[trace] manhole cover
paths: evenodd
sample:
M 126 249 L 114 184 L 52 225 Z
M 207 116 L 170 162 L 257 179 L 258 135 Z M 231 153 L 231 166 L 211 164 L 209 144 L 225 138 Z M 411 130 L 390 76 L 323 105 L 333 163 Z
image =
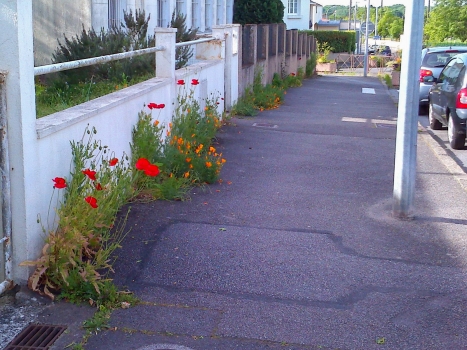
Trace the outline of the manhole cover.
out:
M 256 127 L 271 128 L 277 128 L 278 126 L 278 125 L 267 123 L 255 123 L 252 125 Z
M 20 333 L 16 336 L 4 350 L 47 350 L 63 332 L 67 328 L 66 326 L 48 325 L 30 324 Z

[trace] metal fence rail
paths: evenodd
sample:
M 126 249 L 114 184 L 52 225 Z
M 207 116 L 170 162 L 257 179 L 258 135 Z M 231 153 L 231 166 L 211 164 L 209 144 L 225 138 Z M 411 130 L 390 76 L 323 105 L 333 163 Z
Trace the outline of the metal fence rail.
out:
M 126 52 L 78 60 L 47 65 L 35 67 L 34 72 L 35 76 L 63 71 L 98 64 L 134 57 L 166 50 L 166 48 L 162 46 L 153 47 Z M 191 45 L 195 45 L 199 43 L 208 42 L 216 39 L 214 38 L 205 38 L 186 42 L 175 43 L 175 47 L 179 47 Z

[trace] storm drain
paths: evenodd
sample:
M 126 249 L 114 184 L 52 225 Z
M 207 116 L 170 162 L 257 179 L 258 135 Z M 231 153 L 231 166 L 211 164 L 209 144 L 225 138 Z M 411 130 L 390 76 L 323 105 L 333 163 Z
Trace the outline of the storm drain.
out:
M 29 324 L 21 333 L 16 336 L 4 350 L 47 350 L 63 332 L 68 327 L 64 326 L 51 325 L 47 325 Z

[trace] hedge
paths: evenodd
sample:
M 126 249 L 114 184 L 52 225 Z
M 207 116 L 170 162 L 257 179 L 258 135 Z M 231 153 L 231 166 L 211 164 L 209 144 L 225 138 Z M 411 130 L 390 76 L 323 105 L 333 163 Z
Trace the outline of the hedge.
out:
M 337 53 L 344 52 L 351 53 L 355 51 L 356 35 L 356 31 L 321 31 L 303 30 L 302 33 L 306 33 L 308 35 L 313 35 L 319 43 L 327 42 L 327 43 L 331 50 L 331 52 Z

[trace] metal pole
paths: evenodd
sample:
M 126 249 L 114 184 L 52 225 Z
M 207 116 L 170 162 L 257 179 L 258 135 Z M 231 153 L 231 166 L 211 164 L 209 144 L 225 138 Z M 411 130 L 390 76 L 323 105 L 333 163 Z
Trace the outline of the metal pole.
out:
M 366 23 L 365 30 L 365 46 L 364 65 L 364 77 L 367 77 L 368 73 L 368 46 L 369 26 L 368 26 L 370 14 L 370 0 L 368 0 L 367 3 Z
M 397 128 L 395 161 L 394 180 L 393 203 L 393 216 L 400 218 L 410 218 L 412 215 L 412 209 L 414 197 L 416 174 L 416 164 L 418 121 L 418 97 L 419 87 L 418 76 L 420 64 L 420 53 L 422 49 L 424 6 L 424 0 L 415 0 L 410 2 L 406 6 L 406 17 L 404 31 L 403 56 L 401 71 Z
M 351 29 L 351 22 L 352 6 L 352 0 L 350 0 L 349 7 L 348 25 L 348 31 L 352 30 Z M 354 29 L 355 31 L 355 28 Z

